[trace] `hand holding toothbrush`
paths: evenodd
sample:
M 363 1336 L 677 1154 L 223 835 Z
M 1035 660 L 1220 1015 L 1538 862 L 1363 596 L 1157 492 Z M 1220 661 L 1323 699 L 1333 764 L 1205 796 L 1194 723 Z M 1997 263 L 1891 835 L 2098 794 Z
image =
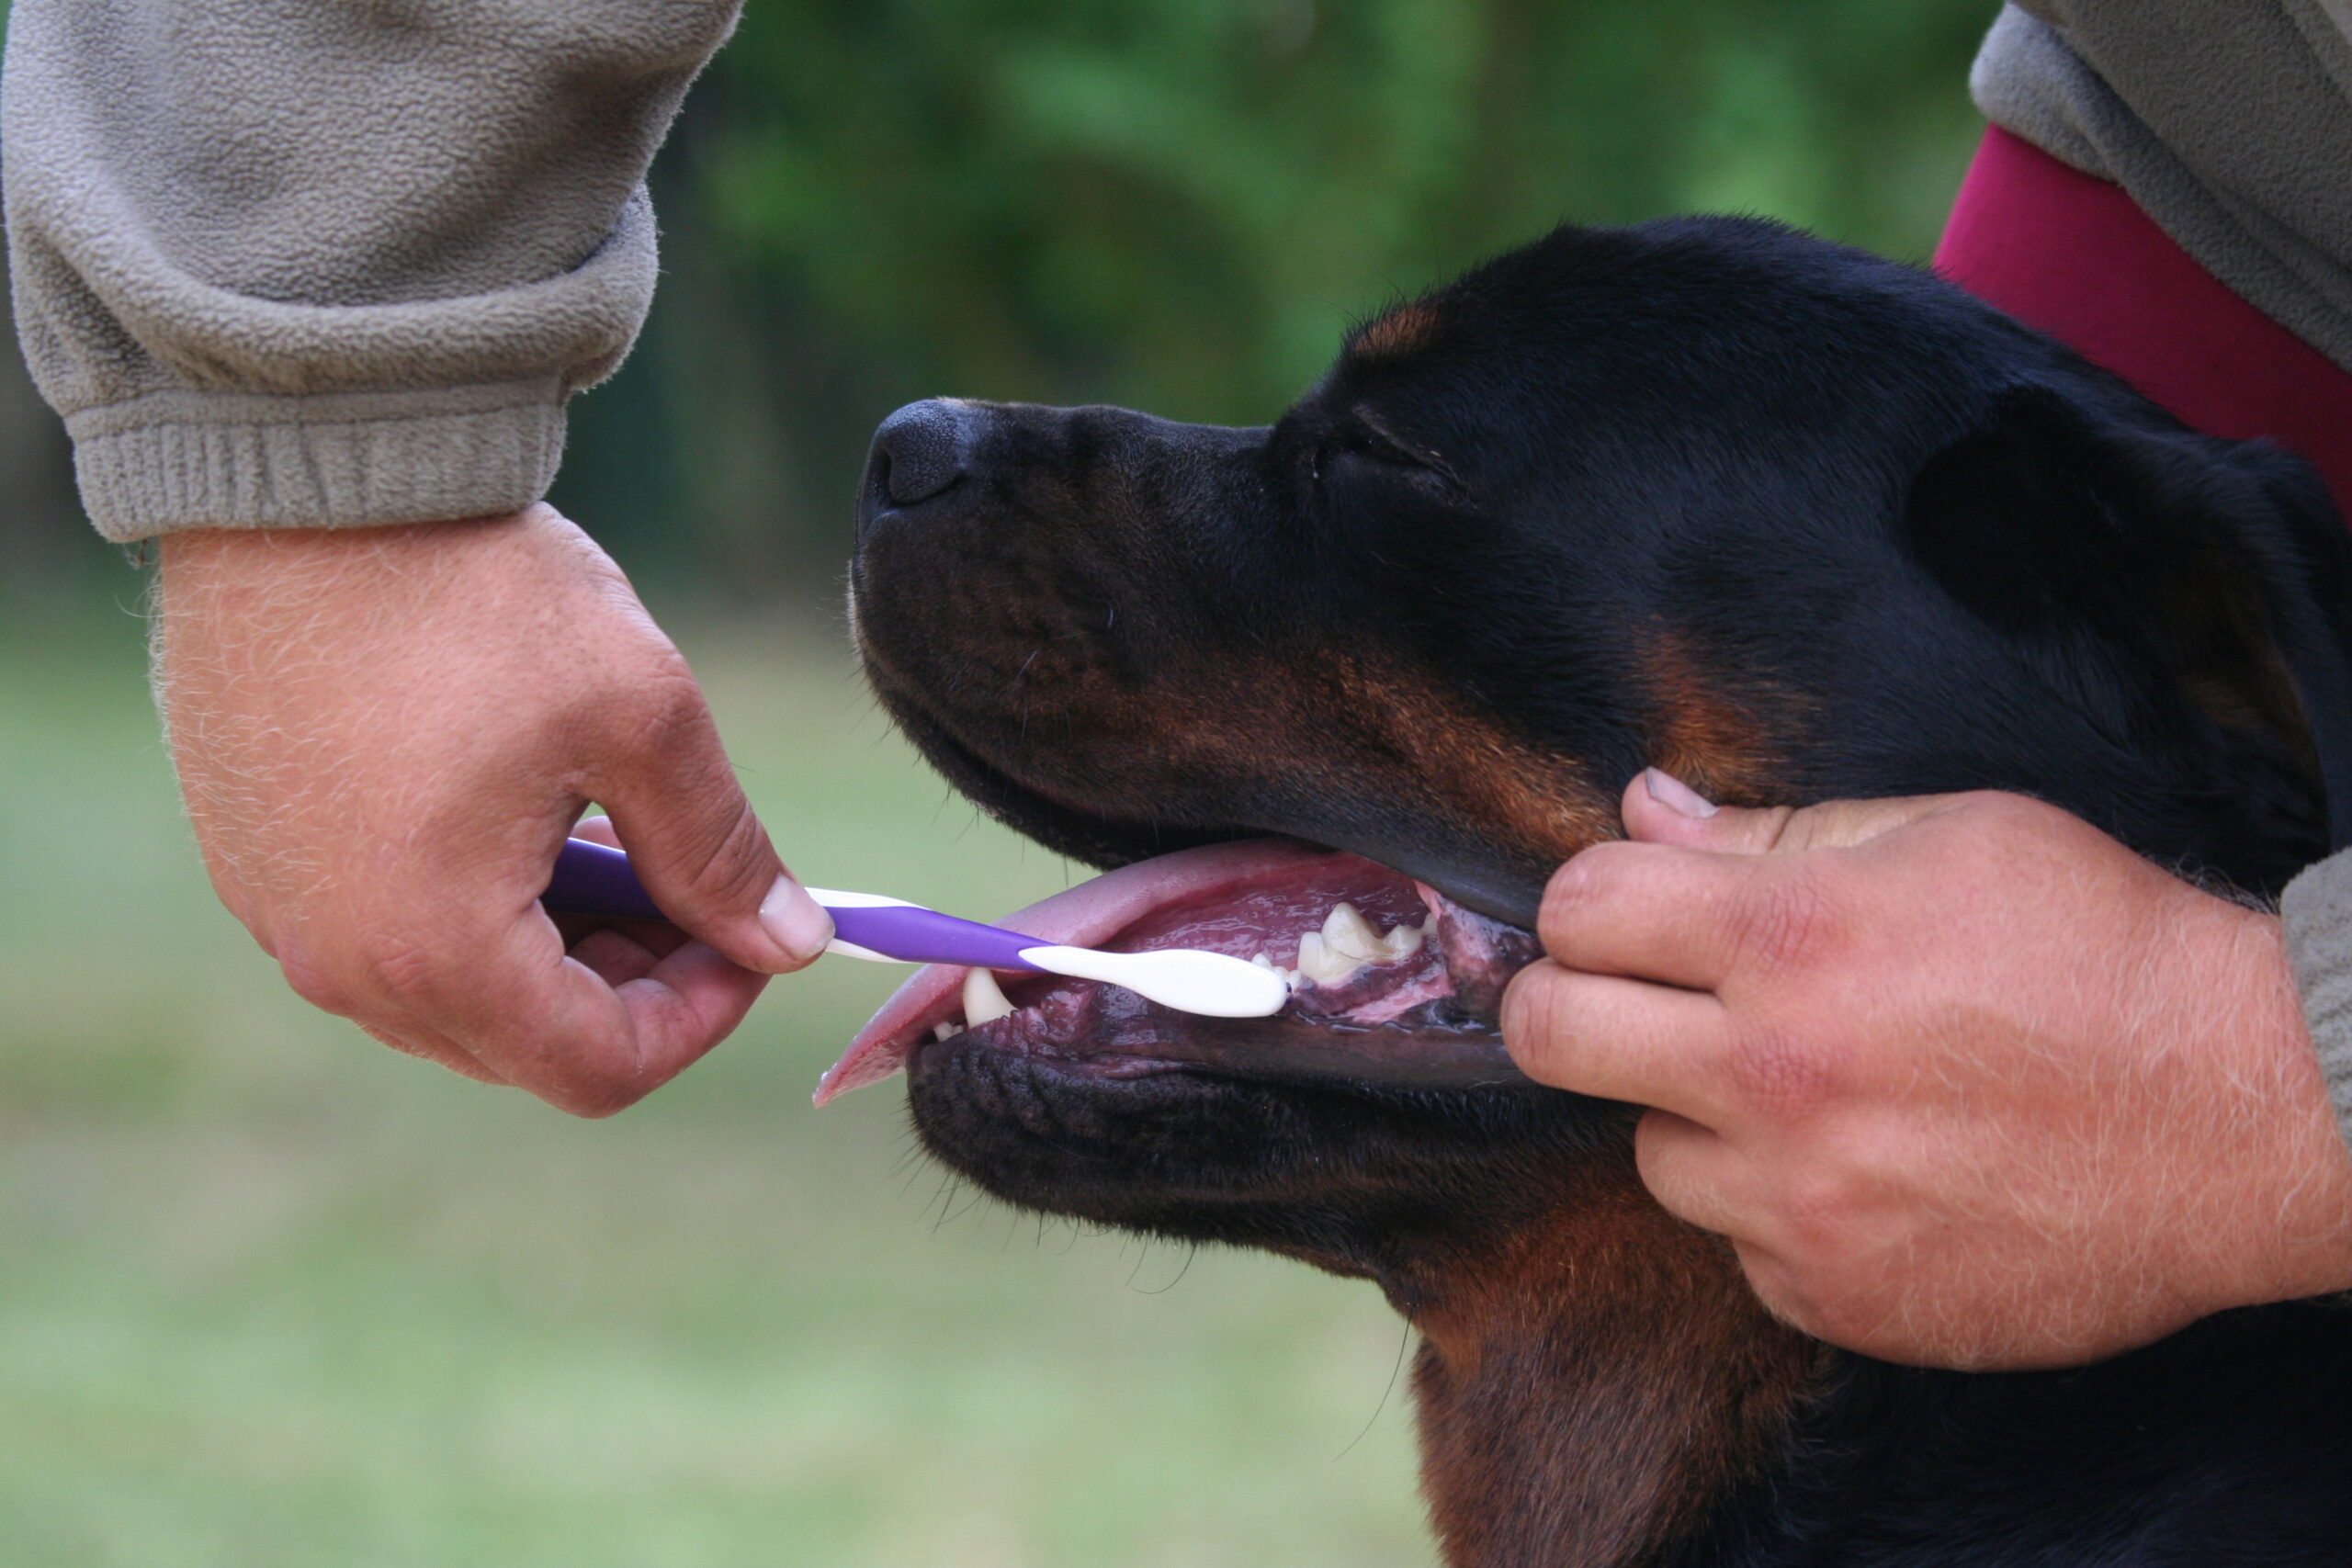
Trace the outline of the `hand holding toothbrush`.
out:
M 577 1114 L 608 1114 L 665 1082 L 732 1031 L 771 975 L 801 967 L 831 939 L 831 919 L 788 879 L 731 773 L 695 678 L 602 550 L 549 508 L 540 505 L 504 518 L 385 528 L 183 531 L 163 541 L 156 680 L 188 809 L 217 892 L 309 1001 L 351 1019 L 377 1039 L 485 1081 L 514 1084 Z M 567 830 L 585 801 L 604 804 L 681 931 L 550 919 L 537 901 Z

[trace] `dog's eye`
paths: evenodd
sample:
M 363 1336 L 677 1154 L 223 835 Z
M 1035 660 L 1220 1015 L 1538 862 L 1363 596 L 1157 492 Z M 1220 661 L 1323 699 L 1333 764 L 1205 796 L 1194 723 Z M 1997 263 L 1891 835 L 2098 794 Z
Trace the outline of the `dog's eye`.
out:
M 1343 451 L 1393 466 L 1434 471 L 1433 466 L 1426 457 L 1374 432 L 1366 432 L 1353 435 L 1342 445 Z
M 1360 458 L 1390 474 L 1430 484 L 1444 490 L 1459 490 L 1459 480 L 1438 455 L 1420 449 L 1368 423 L 1344 434 L 1330 450 L 1330 457 Z

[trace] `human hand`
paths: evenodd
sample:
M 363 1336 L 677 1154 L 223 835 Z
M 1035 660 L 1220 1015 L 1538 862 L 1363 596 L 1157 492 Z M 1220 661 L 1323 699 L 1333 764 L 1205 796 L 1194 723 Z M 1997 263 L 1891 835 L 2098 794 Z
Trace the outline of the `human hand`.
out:
M 2014 795 L 1983 794 L 1718 813 L 1672 778 L 1645 773 L 1623 799 L 1630 842 L 1598 845 L 1564 865 L 1547 887 L 1539 931 L 1551 959 L 1520 975 L 1505 1001 L 1504 1037 L 1521 1067 L 1543 1083 L 1647 1106 L 1635 1143 L 1642 1179 L 1671 1213 L 1728 1237 L 1767 1307 L 1814 1336 L 1890 1360 L 1978 1369 L 2070 1365 L 2146 1343 L 2219 1309 L 2352 1287 L 2352 1161 L 2338 1138 L 2275 919 L 2190 887 L 2064 811 Z
M 669 1079 L 734 1029 L 770 975 L 804 966 L 831 937 L 831 919 L 788 879 L 732 774 L 695 677 L 607 557 L 578 528 L 543 504 L 504 518 L 372 529 L 188 532 L 163 541 L 156 642 L 157 689 L 191 820 L 216 890 L 306 998 L 398 1048 L 589 1116 L 617 1111 Z M 568 829 L 589 801 L 604 805 L 652 897 L 682 929 L 574 921 L 564 934 L 536 902 Z

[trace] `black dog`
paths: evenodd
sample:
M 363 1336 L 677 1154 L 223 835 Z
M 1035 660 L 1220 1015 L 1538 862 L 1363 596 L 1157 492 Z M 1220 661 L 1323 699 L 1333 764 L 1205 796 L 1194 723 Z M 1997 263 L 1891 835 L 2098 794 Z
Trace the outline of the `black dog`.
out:
M 2352 798 L 2352 552 L 2316 479 L 2280 452 L 2199 437 L 2062 347 L 1921 274 L 1750 220 L 1682 220 L 1621 231 L 1564 230 L 1371 323 L 1322 381 L 1270 429 L 1184 427 L 1121 410 L 918 403 L 882 427 L 865 483 L 852 591 L 863 655 L 888 708 L 951 781 L 1046 844 L 1103 866 L 1215 844 L 1131 868 L 1036 913 L 1042 934 L 1123 946 L 1214 945 L 1306 974 L 1283 1017 L 1247 1025 L 1187 1018 L 1085 983 L 1015 984 L 1004 1003 L 933 974 L 876 1021 L 834 1079 L 852 1086 L 907 1059 L 915 1123 L 933 1153 L 1010 1201 L 1176 1236 L 1266 1247 L 1378 1283 L 1416 1325 L 1426 1491 L 1453 1563 L 1962 1564 L 2352 1563 L 2352 1318 L 2323 1303 L 2233 1313 L 2085 1371 L 1987 1376 L 1907 1371 L 1826 1349 L 1762 1314 L 1724 1247 L 1657 1211 L 1633 1175 L 1628 1108 L 1537 1089 L 1511 1077 L 1493 1042 L 1494 1010 L 1553 866 L 1615 829 L 1616 790 L 1651 762 L 1736 804 L 2000 787 L 2049 799 L 2181 872 L 2264 896 L 2344 838 Z

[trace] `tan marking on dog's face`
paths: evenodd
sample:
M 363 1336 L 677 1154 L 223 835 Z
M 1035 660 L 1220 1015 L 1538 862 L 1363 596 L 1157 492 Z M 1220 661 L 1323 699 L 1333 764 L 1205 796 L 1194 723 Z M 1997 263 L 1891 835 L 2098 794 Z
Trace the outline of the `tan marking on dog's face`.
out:
M 1351 352 L 1360 357 L 1377 358 L 1397 355 L 1427 346 L 1434 338 L 1442 323 L 1442 314 L 1433 304 L 1419 301 L 1391 310 L 1364 327 L 1351 343 Z
M 1684 633 L 1666 628 L 1645 638 L 1640 663 L 1651 713 L 1645 733 L 1650 761 L 1713 799 L 1732 805 L 1776 804 L 1785 766 L 1790 714 L 1762 711 L 1792 705 L 1776 694 L 1737 691 L 1727 679 L 1708 668 Z
M 1380 807 L 1462 825 L 1500 851 L 1553 864 L 1598 841 L 1623 836 L 1615 800 L 1621 781 L 1600 781 L 1581 760 L 1539 748 L 1445 689 L 1439 680 L 1382 652 L 1324 646 L 1225 665 L 1163 673 L 1145 694 L 1118 689 L 1088 666 L 1053 671 L 1036 686 L 1030 720 L 1036 733 L 1085 736 L 1083 747 L 1054 749 L 1054 769 L 1018 768 L 1025 781 L 1070 805 L 1108 816 L 1149 818 L 1170 801 L 1170 792 L 1248 798 L 1257 789 Z
M 1337 694 L 1336 717 L 1362 754 L 1393 763 L 1398 784 L 1419 779 L 1435 800 L 1446 803 L 1453 817 L 1558 861 L 1622 832 L 1612 790 L 1578 759 L 1544 751 L 1428 679 L 1374 656 L 1338 654 L 1329 661 L 1321 687 Z

